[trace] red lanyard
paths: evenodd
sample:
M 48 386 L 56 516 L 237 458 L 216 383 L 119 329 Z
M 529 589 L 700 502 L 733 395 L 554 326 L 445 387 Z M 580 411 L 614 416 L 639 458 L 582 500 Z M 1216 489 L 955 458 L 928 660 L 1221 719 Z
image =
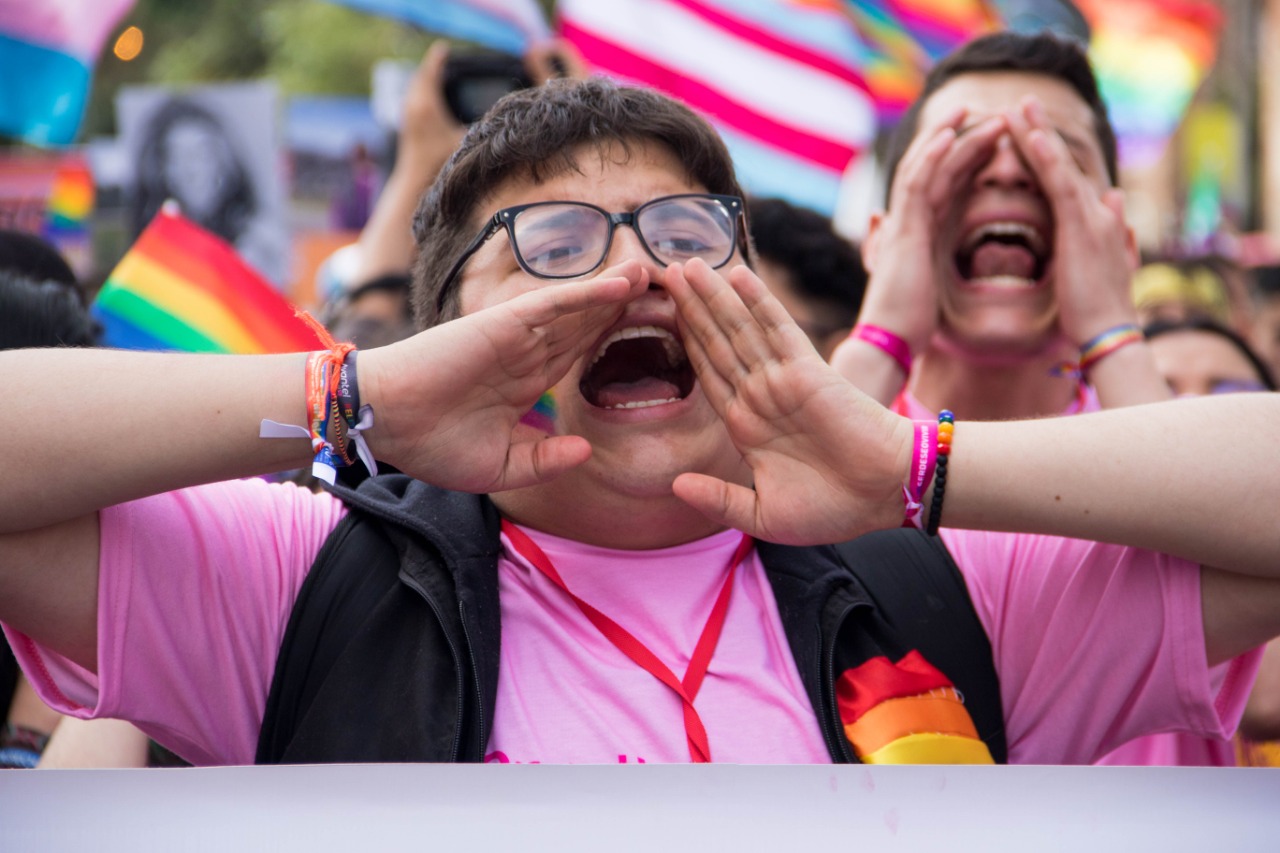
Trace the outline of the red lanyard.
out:
M 625 655 L 657 678 L 681 698 L 686 734 L 691 760 L 696 763 L 711 762 L 711 755 L 705 728 L 694 706 L 694 702 L 721 634 L 727 611 L 736 570 L 752 546 L 752 539 L 744 534 L 732 557 L 719 593 L 696 646 L 683 679 L 679 679 L 651 650 L 618 624 L 570 591 L 545 553 L 518 527 L 504 519 L 501 527 L 517 552 L 568 595 L 592 624 Z

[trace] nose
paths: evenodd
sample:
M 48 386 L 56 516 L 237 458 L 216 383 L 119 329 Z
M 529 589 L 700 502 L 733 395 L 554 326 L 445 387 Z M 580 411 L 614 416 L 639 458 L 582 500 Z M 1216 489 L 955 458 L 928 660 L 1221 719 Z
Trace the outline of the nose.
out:
M 1006 133 L 997 138 L 994 150 L 989 160 L 977 173 L 975 180 L 977 186 L 1037 190 L 1038 186 L 1030 167 L 1024 159 L 1010 134 Z
M 665 267 L 661 264 L 647 251 L 636 230 L 634 224 L 619 224 L 614 227 L 612 243 L 604 267 L 613 266 L 628 260 L 636 260 L 649 271 L 650 288 L 659 287 Z

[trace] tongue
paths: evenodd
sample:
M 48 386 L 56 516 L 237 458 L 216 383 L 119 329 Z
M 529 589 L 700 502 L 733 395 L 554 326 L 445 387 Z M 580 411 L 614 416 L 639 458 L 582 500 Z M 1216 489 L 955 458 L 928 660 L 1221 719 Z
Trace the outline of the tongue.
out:
M 1032 252 L 1022 246 L 997 242 L 987 242 L 979 246 L 974 252 L 972 257 L 970 277 L 974 279 L 1004 276 L 1012 276 L 1030 280 L 1034 278 L 1036 260 Z
M 605 408 L 619 407 L 631 403 L 662 401 L 680 397 L 679 389 L 675 384 L 655 377 L 645 377 L 635 381 L 627 382 L 612 382 L 601 387 L 596 396 L 596 405 Z

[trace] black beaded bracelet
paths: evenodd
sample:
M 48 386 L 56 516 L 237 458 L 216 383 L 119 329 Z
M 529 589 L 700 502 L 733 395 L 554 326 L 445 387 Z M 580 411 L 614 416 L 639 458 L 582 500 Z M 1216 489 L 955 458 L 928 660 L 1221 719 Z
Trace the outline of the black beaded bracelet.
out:
M 945 491 L 947 468 L 954 426 L 954 414 L 949 410 L 943 409 L 938 416 L 937 454 L 934 478 L 934 487 L 926 531 L 928 535 L 934 536 L 938 534 Z

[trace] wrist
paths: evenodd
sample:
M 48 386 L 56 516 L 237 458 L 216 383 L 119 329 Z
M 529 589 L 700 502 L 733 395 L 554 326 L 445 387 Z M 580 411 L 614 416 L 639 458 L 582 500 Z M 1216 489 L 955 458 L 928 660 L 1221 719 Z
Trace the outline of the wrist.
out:
M 1079 365 L 1080 373 L 1087 377 L 1089 370 L 1106 358 L 1130 345 L 1143 342 L 1144 338 L 1140 329 L 1134 322 L 1124 322 L 1104 329 L 1082 343 Z
M 906 377 L 910 374 L 913 356 L 912 350 L 908 342 L 892 330 L 876 324 L 859 322 L 854 327 L 849 336 L 850 339 L 864 342 L 894 361 Z

